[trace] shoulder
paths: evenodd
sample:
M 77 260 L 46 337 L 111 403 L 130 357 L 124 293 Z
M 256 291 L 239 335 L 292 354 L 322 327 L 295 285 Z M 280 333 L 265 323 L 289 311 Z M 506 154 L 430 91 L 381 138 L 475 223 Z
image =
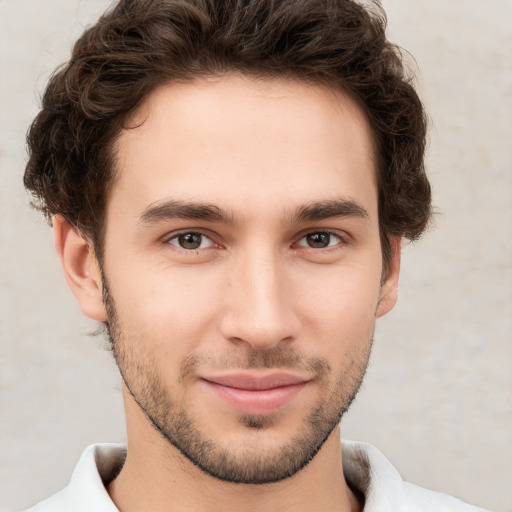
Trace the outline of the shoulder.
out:
M 347 482 L 364 495 L 365 499 L 365 505 L 364 512 L 486 512 L 485 510 L 468 504 L 454 497 L 420 487 L 404 481 L 398 471 L 378 449 L 367 443 L 343 441 L 343 455 L 342 455 L 344 471 Z
M 79 460 L 67 487 L 25 511 L 30 512 L 119 512 L 110 498 L 105 486 L 123 463 L 126 451 L 124 445 L 112 444 L 96 444 L 86 448 Z
M 403 498 L 405 510 L 415 510 L 428 512 L 432 511 L 441 512 L 489 512 L 484 509 L 471 505 L 451 496 L 414 485 L 407 482 L 403 482 Z M 415 509 L 409 508 L 416 505 L 420 508 Z

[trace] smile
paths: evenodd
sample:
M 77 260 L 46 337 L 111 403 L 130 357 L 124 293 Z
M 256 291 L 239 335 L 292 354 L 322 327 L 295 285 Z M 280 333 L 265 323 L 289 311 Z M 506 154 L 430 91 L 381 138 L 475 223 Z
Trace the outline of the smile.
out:
M 240 373 L 222 376 L 202 378 L 202 382 L 219 398 L 230 407 L 244 414 L 269 414 L 280 409 L 292 401 L 306 386 L 310 380 L 287 373 L 275 373 L 261 376 Z

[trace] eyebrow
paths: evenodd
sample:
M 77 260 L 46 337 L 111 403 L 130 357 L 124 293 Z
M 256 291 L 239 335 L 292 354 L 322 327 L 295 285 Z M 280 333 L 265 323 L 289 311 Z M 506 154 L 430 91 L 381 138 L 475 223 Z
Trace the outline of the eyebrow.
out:
M 169 200 L 148 206 L 143 212 L 140 217 L 139 223 L 144 224 L 155 224 L 164 221 L 174 219 L 190 219 L 203 220 L 213 222 L 221 222 L 229 224 L 234 224 L 234 215 L 214 205 L 203 203 L 188 202 L 177 200 Z
M 360 218 L 366 220 L 370 218 L 367 210 L 352 199 L 335 199 L 331 200 L 313 201 L 298 208 L 292 216 L 292 219 L 299 223 L 324 220 L 332 218 L 347 217 Z
M 212 222 L 219 222 L 232 225 L 236 223 L 235 216 L 232 212 L 224 210 L 215 205 L 204 203 L 189 202 L 171 199 L 148 206 L 143 212 L 140 217 L 139 223 L 148 225 L 174 219 L 201 220 Z M 291 213 L 290 218 L 294 223 L 300 223 L 324 220 L 331 218 L 350 217 L 368 219 L 369 215 L 366 209 L 353 200 L 349 199 L 313 201 L 297 208 Z

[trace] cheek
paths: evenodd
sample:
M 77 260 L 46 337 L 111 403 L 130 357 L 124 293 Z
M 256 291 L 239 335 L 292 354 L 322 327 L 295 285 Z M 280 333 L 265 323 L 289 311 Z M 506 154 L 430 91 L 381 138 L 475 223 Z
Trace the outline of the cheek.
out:
M 323 276 L 319 273 L 310 276 L 305 286 L 301 285 L 300 315 L 303 321 L 304 327 L 323 334 L 324 338 L 331 339 L 336 345 L 341 342 L 345 344 L 356 343 L 372 335 L 380 286 L 380 273 L 370 271 L 368 266 L 362 265 L 340 269 Z
M 126 266 L 112 277 L 112 290 L 119 319 L 124 331 L 130 332 L 130 337 L 137 335 L 142 340 L 155 346 L 161 345 L 164 351 L 171 345 L 178 350 L 186 345 L 189 350 L 194 344 L 199 343 L 199 336 L 213 324 L 216 316 L 215 305 L 219 304 L 222 291 L 222 281 L 219 276 L 212 272 L 208 273 L 197 268 L 179 269 L 162 266 L 156 268 L 149 265 L 139 265 L 135 263 L 130 267 L 138 272 L 130 271 Z

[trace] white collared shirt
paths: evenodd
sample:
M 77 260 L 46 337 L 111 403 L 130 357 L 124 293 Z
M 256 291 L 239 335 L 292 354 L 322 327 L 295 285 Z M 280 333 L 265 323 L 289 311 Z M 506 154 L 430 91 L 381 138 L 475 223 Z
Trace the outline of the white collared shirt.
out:
M 450 496 L 425 489 L 403 481 L 399 473 L 378 449 L 367 443 L 343 441 L 343 466 L 346 479 L 352 487 L 360 491 L 365 498 L 364 512 L 485 512 L 484 510 L 467 504 Z M 111 481 L 125 457 L 125 446 L 116 444 L 99 444 L 89 446 L 83 453 L 73 473 L 69 484 L 64 489 L 24 512 L 119 512 L 105 488 L 105 484 Z

